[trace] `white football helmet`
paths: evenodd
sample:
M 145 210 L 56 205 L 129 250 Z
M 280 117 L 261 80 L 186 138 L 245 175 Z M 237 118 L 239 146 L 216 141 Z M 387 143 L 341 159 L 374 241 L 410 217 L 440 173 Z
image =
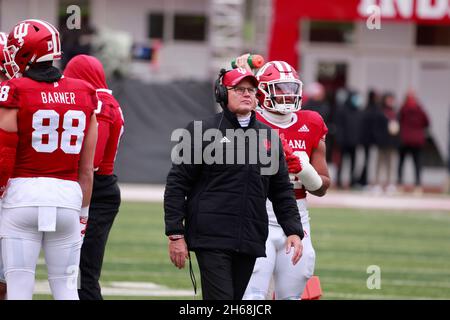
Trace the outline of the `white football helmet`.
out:
M 299 79 L 298 75 L 295 69 L 287 63 L 283 61 L 271 61 L 267 63 L 257 72 L 256 77 L 259 82 L 257 97 L 261 107 L 270 111 L 285 114 L 297 111 L 301 109 L 302 91 L 303 84 Z

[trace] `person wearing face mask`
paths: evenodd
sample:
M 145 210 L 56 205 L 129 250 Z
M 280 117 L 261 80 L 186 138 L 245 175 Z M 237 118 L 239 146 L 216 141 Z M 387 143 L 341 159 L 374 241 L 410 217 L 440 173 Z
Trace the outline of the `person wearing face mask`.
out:
M 401 142 L 398 169 L 398 183 L 401 187 L 403 183 L 403 169 L 404 161 L 407 155 L 411 155 L 413 159 L 415 168 L 415 190 L 418 194 L 422 192 L 421 178 L 422 164 L 421 158 L 422 156 L 422 151 L 425 145 L 427 132 L 426 131 L 430 124 L 428 116 L 424 109 L 419 103 L 414 91 L 410 90 L 407 94 L 404 103 L 399 111 L 400 137 Z
M 344 161 L 349 158 L 350 162 L 350 168 L 349 187 L 355 187 L 357 180 L 355 169 L 356 157 L 356 148 L 361 142 L 361 132 L 362 114 L 361 110 L 362 104 L 362 100 L 360 94 L 355 91 L 350 90 L 343 106 L 338 109 L 336 117 L 336 142 L 340 149 L 341 157 L 338 165 L 337 176 L 337 187 L 343 187 L 342 180 L 342 176 Z

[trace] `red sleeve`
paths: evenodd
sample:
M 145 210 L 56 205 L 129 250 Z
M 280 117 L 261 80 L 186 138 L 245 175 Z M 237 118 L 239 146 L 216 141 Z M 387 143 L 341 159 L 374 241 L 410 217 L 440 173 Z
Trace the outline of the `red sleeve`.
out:
M 98 135 L 96 148 L 95 152 L 94 163 L 94 167 L 95 169 L 99 167 L 103 159 L 107 143 L 109 139 L 110 133 L 110 122 L 104 120 L 101 116 L 97 118 L 98 122 Z
M 85 102 L 87 109 L 87 114 L 90 118 L 94 112 L 95 114 L 97 109 L 99 105 L 98 104 L 99 99 L 98 99 L 96 91 L 90 84 L 85 81 L 82 81 L 83 83 L 81 87 L 80 86 L 80 90 L 82 90 L 85 95 Z
M 5 130 L 0 129 L 0 183 L 0 198 L 6 188 L 8 180 L 12 176 L 14 168 L 16 155 L 16 150 L 18 141 L 18 137 L 17 133 L 13 133 L 4 131 Z
M 94 89 L 92 89 L 93 91 L 90 96 L 92 102 L 91 107 L 92 105 L 92 111 L 91 116 L 92 114 L 93 113 L 97 111 L 100 101 L 97 97 L 96 93 Z
M 328 132 L 328 129 L 322 117 L 318 114 L 315 120 L 317 128 L 318 127 L 316 140 L 314 144 L 314 148 L 318 148 L 320 141 L 322 140 L 324 141 Z
M 10 81 L 8 82 L 3 82 L 0 87 L 0 107 L 9 108 L 19 108 L 20 106 L 20 101 L 19 97 L 20 97 L 17 87 Z

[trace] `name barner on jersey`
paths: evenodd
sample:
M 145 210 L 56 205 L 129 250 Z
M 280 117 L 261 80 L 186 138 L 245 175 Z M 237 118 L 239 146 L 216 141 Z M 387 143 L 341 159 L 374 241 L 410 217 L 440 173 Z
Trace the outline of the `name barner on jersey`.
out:
M 64 104 L 76 104 L 75 99 L 76 94 L 73 92 L 41 92 L 41 99 L 43 104 L 53 103 Z
M 173 131 L 171 137 L 171 141 L 178 142 L 172 149 L 171 154 L 171 159 L 174 164 L 215 165 L 223 165 L 260 164 L 261 175 L 272 175 L 279 171 L 279 153 L 280 149 L 279 137 L 276 130 L 270 129 L 225 129 L 225 136 L 220 129 L 211 128 L 202 132 L 202 121 L 194 121 L 193 132 L 180 128 Z

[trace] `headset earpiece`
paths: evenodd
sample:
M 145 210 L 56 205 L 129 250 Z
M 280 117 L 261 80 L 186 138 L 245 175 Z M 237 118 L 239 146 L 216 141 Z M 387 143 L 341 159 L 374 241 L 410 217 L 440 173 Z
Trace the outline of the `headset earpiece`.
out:
M 222 83 L 223 76 L 225 75 L 227 71 L 225 69 L 221 69 L 218 77 L 216 81 L 215 82 L 215 94 L 216 102 L 220 104 L 222 107 L 226 107 L 228 102 L 228 94 L 227 89 Z

